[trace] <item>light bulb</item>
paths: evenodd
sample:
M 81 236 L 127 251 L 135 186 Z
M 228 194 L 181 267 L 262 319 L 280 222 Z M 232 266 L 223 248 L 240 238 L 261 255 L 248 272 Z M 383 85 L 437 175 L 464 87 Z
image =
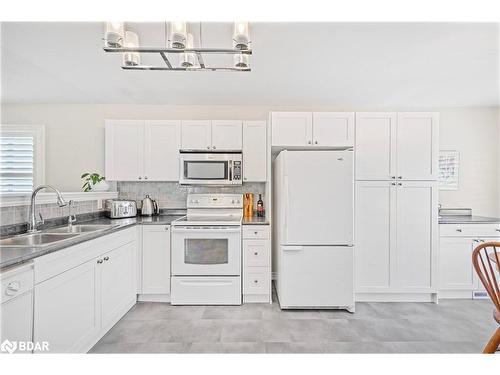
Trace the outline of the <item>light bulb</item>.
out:
M 234 67 L 240 69 L 248 69 L 249 67 L 249 55 L 247 54 L 243 54 L 239 53 L 241 54 L 235 54 L 234 57 Z
M 140 64 L 140 54 L 137 52 L 125 52 L 123 55 L 123 64 L 127 66 L 136 66 Z M 139 47 L 139 39 L 137 34 L 131 31 L 125 31 L 125 40 L 124 47 L 129 48 L 135 48 Z
M 195 64 L 195 54 L 193 53 L 183 53 L 182 52 L 180 62 L 181 60 L 181 66 L 185 68 L 193 68 Z M 187 34 L 186 43 L 186 49 L 193 49 L 194 47 L 194 42 L 193 35 L 190 33 Z
M 239 22 L 239 21 L 234 23 L 233 40 L 233 45 L 235 49 L 241 50 L 245 50 L 249 49 L 250 37 L 249 30 L 249 26 L 248 22 Z
M 178 21 L 174 22 L 170 22 L 170 48 L 181 49 L 186 48 L 187 30 L 186 22 L 181 22 Z
M 124 22 L 106 22 L 105 33 L 104 39 L 106 47 L 117 48 L 123 47 L 124 40 L 125 27 Z

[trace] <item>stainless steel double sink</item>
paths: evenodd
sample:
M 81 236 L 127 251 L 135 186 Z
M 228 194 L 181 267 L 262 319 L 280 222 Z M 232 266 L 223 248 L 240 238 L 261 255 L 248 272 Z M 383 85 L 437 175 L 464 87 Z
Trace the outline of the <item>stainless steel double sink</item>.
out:
M 74 225 L 47 229 L 40 232 L 23 234 L 0 240 L 0 247 L 41 247 L 56 243 L 90 233 L 105 230 L 117 226 L 117 224 L 80 224 L 78 225 Z

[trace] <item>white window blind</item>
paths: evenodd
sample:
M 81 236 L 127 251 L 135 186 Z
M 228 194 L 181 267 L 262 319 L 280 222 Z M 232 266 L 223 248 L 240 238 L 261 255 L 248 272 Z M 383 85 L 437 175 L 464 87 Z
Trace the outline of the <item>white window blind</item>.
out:
M 26 193 L 32 191 L 34 186 L 43 183 L 44 169 L 44 130 L 43 126 L 37 125 L 2 125 L 0 128 L 0 194 L 5 193 Z
M 1 136 L 0 141 L 0 192 L 27 192 L 32 191 L 34 183 L 34 136 Z

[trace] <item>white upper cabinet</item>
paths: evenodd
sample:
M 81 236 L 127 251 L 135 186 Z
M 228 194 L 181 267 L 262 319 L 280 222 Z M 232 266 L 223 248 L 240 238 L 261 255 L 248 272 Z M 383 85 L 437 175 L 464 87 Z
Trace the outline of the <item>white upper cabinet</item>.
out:
M 434 113 L 414 112 L 416 113 L 398 113 L 397 129 L 396 133 L 397 161 L 397 178 L 408 180 L 437 180 L 438 156 L 438 114 Z
M 313 145 L 321 147 L 339 147 L 354 146 L 354 112 L 315 112 L 313 115 Z
M 312 145 L 312 122 L 313 120 L 311 112 L 275 112 L 271 114 L 272 130 L 272 146 L 294 147 Z
M 356 163 L 356 180 L 385 180 L 390 179 L 395 176 L 395 155 L 394 148 L 391 141 L 395 138 L 397 113 L 386 113 L 378 112 L 376 113 L 356 113 L 356 130 L 355 141 Z
M 107 120 L 105 128 L 105 155 L 106 179 L 112 181 L 178 181 L 178 152 L 180 145 L 180 121 L 174 121 L 111 120 Z
M 145 150 L 145 180 L 154 181 L 177 181 L 179 177 L 179 153 L 181 134 L 180 121 L 156 120 L 146 121 L 145 134 L 146 145 Z
M 266 168 L 267 164 L 267 148 L 266 135 L 267 129 L 265 121 L 245 121 L 243 124 L 243 182 L 262 182 L 267 180 L 267 172 Z
M 185 150 L 212 150 L 212 134 L 211 121 L 207 120 L 190 120 L 188 121 L 182 121 L 181 142 L 181 148 Z
M 242 121 L 230 120 L 213 120 L 212 123 L 211 138 L 212 150 L 242 150 Z
M 355 147 L 356 151 L 356 180 L 417 180 L 432 181 L 437 179 L 438 147 L 438 114 L 421 112 L 416 113 L 410 112 L 392 113 L 375 112 L 377 113 L 356 113 Z
M 107 180 L 114 181 L 133 181 L 142 180 L 144 176 L 144 121 L 140 120 L 107 120 L 105 128 L 105 175 Z

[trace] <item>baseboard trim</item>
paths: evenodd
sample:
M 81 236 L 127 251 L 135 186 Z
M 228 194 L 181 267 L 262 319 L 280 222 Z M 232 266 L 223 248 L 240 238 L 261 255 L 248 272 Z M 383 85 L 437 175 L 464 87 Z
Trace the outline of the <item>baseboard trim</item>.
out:
M 355 301 L 358 302 L 436 302 L 435 293 L 355 293 Z
M 171 298 L 170 294 L 138 294 L 137 299 L 138 302 L 158 302 L 169 303 L 171 302 Z

